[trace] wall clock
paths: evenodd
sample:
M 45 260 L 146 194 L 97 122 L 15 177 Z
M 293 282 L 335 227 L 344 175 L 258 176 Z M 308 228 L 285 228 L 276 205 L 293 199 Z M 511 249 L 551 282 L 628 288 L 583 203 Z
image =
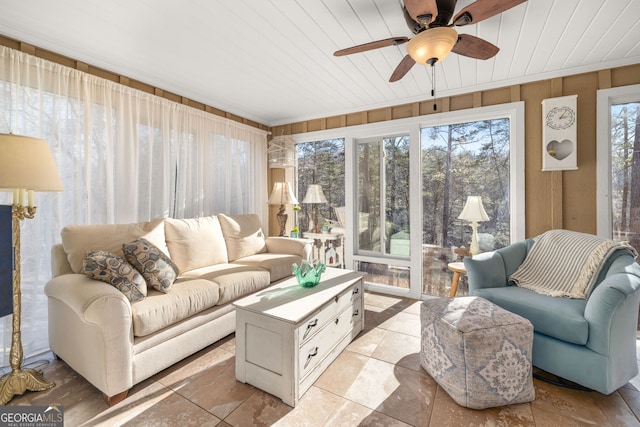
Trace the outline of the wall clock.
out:
M 565 170 L 573 170 L 577 169 L 577 95 L 566 96 L 546 99 L 542 101 L 542 124 L 543 128 L 542 151 L 542 171 Z

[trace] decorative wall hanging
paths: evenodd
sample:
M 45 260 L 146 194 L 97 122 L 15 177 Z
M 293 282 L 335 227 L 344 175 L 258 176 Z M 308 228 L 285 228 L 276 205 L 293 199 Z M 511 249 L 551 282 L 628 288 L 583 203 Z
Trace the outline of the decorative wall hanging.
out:
M 547 99 L 542 101 L 542 124 L 543 128 L 542 137 L 542 171 L 569 170 L 573 170 L 577 169 L 577 95 L 566 96 Z

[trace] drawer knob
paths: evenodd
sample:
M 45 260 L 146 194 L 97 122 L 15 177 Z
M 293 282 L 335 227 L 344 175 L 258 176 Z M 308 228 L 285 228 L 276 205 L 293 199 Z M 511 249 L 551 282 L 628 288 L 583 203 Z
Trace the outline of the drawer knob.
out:
M 338 303 L 339 299 L 339 298 L 337 295 L 335 298 L 335 302 Z
M 353 317 L 355 317 L 359 315 L 359 309 L 356 309 L 353 314 Z
M 336 325 L 340 324 L 339 323 L 339 318 L 336 318 L 334 322 L 335 322 Z
M 354 294 L 358 294 L 359 292 L 359 287 L 355 287 L 352 293 Z

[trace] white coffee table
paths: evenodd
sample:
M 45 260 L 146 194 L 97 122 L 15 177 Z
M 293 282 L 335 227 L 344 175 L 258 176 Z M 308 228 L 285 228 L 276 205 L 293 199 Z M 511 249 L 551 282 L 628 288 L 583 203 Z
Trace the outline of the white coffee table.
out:
M 299 286 L 295 277 L 288 278 L 235 302 L 236 314 L 236 379 L 251 384 L 282 399 L 288 405 L 295 406 L 300 398 L 338 355 L 364 329 L 363 274 L 345 269 L 327 268 L 317 286 L 312 288 L 303 288 Z

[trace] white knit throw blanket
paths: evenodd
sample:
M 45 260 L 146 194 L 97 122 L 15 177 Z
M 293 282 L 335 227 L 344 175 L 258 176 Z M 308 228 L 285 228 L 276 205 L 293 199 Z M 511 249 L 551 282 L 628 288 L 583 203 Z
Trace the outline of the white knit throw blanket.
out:
M 633 254 L 637 256 L 633 248 L 611 240 L 593 235 L 565 230 L 552 230 L 542 234 L 534 239 L 534 244 L 524 261 L 513 274 L 509 277 L 509 281 L 514 282 L 517 286 L 550 296 L 583 299 L 588 298 L 594 286 L 600 272 L 608 257 L 617 249 L 626 248 Z

